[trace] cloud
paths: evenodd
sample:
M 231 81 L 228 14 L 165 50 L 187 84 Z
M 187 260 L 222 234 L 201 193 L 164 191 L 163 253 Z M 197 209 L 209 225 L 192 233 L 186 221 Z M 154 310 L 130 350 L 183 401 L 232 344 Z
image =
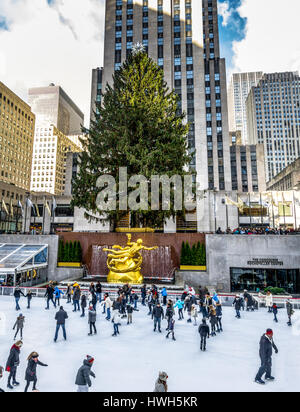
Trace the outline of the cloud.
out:
M 104 18 L 105 0 L 0 0 L 0 16 L 4 16 L 5 27 L 0 28 L 0 75 L 3 82 L 26 101 L 28 88 L 47 85 L 52 82 L 63 87 L 68 94 L 85 114 L 85 123 L 88 124 L 90 108 L 91 82 L 91 73 L 92 69 L 101 65 L 103 57 Z
M 245 36 L 242 40 L 233 42 L 233 49 L 234 55 L 233 60 L 235 72 L 255 71 L 274 72 L 300 70 L 300 27 L 299 22 L 300 8 L 300 4 L 299 0 L 288 0 L 283 4 L 282 0 L 242 0 L 242 5 L 238 8 L 238 12 L 242 18 L 247 18 L 247 22 Z
M 230 6 L 229 2 L 225 1 L 226 2 L 219 2 L 218 5 L 218 13 L 222 18 L 222 26 L 225 27 L 227 26 L 232 13 L 232 10 L 230 10 Z

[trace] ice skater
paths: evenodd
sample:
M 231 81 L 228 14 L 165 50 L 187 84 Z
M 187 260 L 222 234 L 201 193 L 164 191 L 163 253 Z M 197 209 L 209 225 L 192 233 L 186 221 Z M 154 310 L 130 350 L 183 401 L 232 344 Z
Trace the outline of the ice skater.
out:
M 244 290 L 244 299 L 246 303 L 246 311 L 250 311 L 248 310 L 254 311 L 254 309 L 255 303 L 253 298 L 251 294 L 246 290 Z
M 193 304 L 191 308 L 191 315 L 194 320 L 194 326 L 197 326 L 197 322 L 198 312 L 196 304 Z
M 81 302 L 80 305 L 81 303 L 82 315 L 81 313 L 80 317 L 84 317 L 85 315 L 85 309 L 87 306 L 87 299 L 85 294 L 82 294 L 81 298 Z
M 100 305 L 105 307 L 104 312 L 105 314 L 105 308 L 106 310 L 106 315 L 107 313 L 106 320 L 110 320 L 111 316 L 111 313 L 110 313 L 113 303 L 110 298 L 108 294 L 109 293 L 105 293 L 104 298 Z
M 56 305 L 53 299 L 54 293 L 54 289 L 51 282 L 50 282 L 46 290 L 44 297 L 48 298 L 47 299 L 47 307 L 44 309 L 49 310 L 49 302 L 51 301 L 53 304 L 54 308 L 56 308 Z
M 0 380 L 3 376 L 3 372 L 4 368 L 0 365 Z M 1 388 L 0 388 L 0 392 L 6 392 Z
M 94 362 L 94 358 L 88 355 L 87 356 L 85 360 L 84 358 L 83 364 L 78 370 L 76 378 L 75 383 L 77 386 L 77 392 L 88 392 L 90 387 L 92 386 L 90 375 L 94 378 L 96 378 L 95 374 L 91 371 Z
M 16 327 L 17 329 L 14 338 L 15 340 L 17 336 L 20 331 L 20 336 L 22 341 L 23 335 L 23 330 L 24 326 L 25 318 L 22 314 L 23 313 L 20 313 L 16 320 L 16 321 L 13 327 L 13 331 Z
M 265 373 L 265 379 L 273 381 L 275 378 L 271 375 L 272 359 L 272 347 L 277 355 L 278 349 L 275 344 L 273 340 L 273 333 L 272 329 L 267 329 L 266 333 L 261 337 L 260 341 L 260 345 L 259 354 L 261 361 L 261 366 L 255 378 L 255 382 L 261 384 L 265 384 L 265 381 L 262 380 L 262 377 Z
M 178 316 L 179 316 L 178 320 L 180 320 L 184 319 L 183 313 L 184 301 L 182 301 L 179 297 L 176 303 L 175 302 L 174 308 L 178 307 Z
M 74 291 L 73 294 L 73 304 L 74 308 L 73 312 L 80 311 L 80 307 L 79 305 L 81 294 L 81 292 L 79 286 L 76 286 Z
M 111 336 L 117 336 L 119 333 L 119 327 L 121 324 L 121 319 L 120 314 L 118 310 L 113 310 L 112 316 L 112 320 L 114 331 L 113 335 Z
M 70 282 L 67 287 L 66 295 L 67 297 L 67 303 L 71 303 L 72 289 Z
M 217 324 L 217 332 L 223 332 L 222 325 L 222 306 L 219 300 L 216 304 L 216 309 L 215 307 L 216 312 Z
M 127 312 L 127 324 L 132 324 L 132 316 L 134 308 L 133 308 L 131 304 L 127 304 L 126 308 Z
M 277 324 L 278 322 L 277 316 L 278 312 L 278 308 L 276 304 L 274 303 L 272 307 L 272 309 L 274 316 L 274 320 Z
M 56 306 L 60 306 L 60 300 L 61 296 L 65 295 L 63 294 L 65 293 L 56 286 L 54 290 L 54 298 L 55 304 Z
M 238 295 L 237 294 L 233 302 L 232 306 L 234 306 L 236 311 L 236 315 L 235 317 L 239 319 L 241 318 L 240 314 L 241 306 L 241 302 L 242 304 L 241 300 L 242 298 Z
M 36 373 L 37 365 L 47 367 L 48 365 L 41 362 L 38 360 L 39 355 L 37 352 L 33 352 L 27 357 L 28 363 L 25 375 L 26 386 L 24 392 L 27 392 L 31 382 L 33 382 L 33 387 L 32 391 L 37 391 L 36 385 L 37 381 L 37 377 Z
M 201 340 L 200 343 L 200 350 L 202 351 L 206 351 L 206 339 L 208 339 L 210 334 L 210 330 L 208 324 L 207 326 L 206 321 L 204 318 L 202 321 L 202 324 L 199 326 L 198 331 L 200 335 Z
M 271 292 L 269 291 L 267 291 L 265 299 L 265 303 L 267 308 L 268 308 L 268 312 L 270 313 L 272 312 L 273 300 L 273 296 Z
M 22 310 L 21 309 L 19 305 L 19 301 L 21 297 L 21 295 L 25 297 L 25 296 L 19 287 L 16 287 L 15 291 L 14 292 L 15 301 L 16 305 L 16 311 Z
M 211 325 L 211 336 L 216 336 L 216 332 L 217 320 L 216 311 L 213 305 L 212 304 L 209 308 L 209 318 Z
M 68 317 L 66 310 L 65 312 L 62 305 L 59 310 L 56 314 L 55 319 L 57 322 L 56 330 L 54 340 L 54 342 L 56 342 L 58 337 L 58 333 L 61 326 L 63 333 L 64 340 L 67 340 L 66 333 L 65 324 L 65 320 L 69 318 Z
M 31 290 L 28 290 L 26 297 L 27 299 L 27 309 L 30 309 L 30 306 L 33 294 L 32 294 Z
M 167 326 L 166 330 L 168 330 L 169 324 L 171 319 L 173 318 L 174 314 L 173 304 L 172 301 L 169 300 L 167 304 L 165 317 L 166 317 L 167 322 Z
M 164 311 L 159 302 L 158 302 L 154 308 L 153 309 L 152 314 L 152 318 L 154 321 L 154 327 L 153 331 L 155 332 L 158 325 L 158 332 L 161 333 L 161 320 L 164 319 Z
M 12 385 L 16 386 L 20 384 L 17 382 L 16 377 L 17 369 L 20 363 L 19 356 L 20 358 L 20 351 L 23 344 L 22 340 L 18 341 L 11 347 L 9 356 L 6 365 L 6 371 L 9 372 L 8 383 L 7 381 L 7 386 L 9 389 L 13 389 Z
M 89 308 L 88 317 L 88 322 L 90 326 L 90 333 L 87 335 L 91 336 L 93 334 L 92 329 L 94 330 L 94 334 L 97 334 L 97 330 L 95 325 L 97 316 L 96 312 L 93 307 L 94 306 L 90 306 Z
M 294 313 L 294 311 L 291 303 L 290 300 L 287 300 L 286 303 L 286 307 L 288 319 L 287 325 L 290 326 L 292 326 L 291 318 Z
M 167 340 L 168 339 L 171 332 L 172 335 L 172 340 L 176 341 L 174 333 L 174 329 L 175 321 L 172 317 L 169 321 L 168 328 L 168 332 L 166 336 Z

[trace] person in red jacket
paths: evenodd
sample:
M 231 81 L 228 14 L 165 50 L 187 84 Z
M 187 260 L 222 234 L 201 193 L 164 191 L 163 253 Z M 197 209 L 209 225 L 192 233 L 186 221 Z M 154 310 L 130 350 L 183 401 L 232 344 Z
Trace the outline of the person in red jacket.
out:
M 17 367 L 19 366 L 20 360 L 19 361 L 20 350 L 23 344 L 23 342 L 21 341 L 17 341 L 11 348 L 9 356 L 6 365 L 6 371 L 10 373 L 9 374 L 7 386 L 9 389 L 13 389 L 12 385 L 16 386 L 20 384 L 16 380 Z M 12 383 L 11 381 L 12 378 Z

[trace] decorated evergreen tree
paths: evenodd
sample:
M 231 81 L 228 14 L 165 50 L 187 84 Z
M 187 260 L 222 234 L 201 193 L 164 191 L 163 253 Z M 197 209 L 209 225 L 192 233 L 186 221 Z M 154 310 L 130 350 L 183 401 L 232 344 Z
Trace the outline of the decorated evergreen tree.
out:
M 84 150 L 79 157 L 80 170 L 73 184 L 73 206 L 84 208 L 89 212 L 86 216 L 89 220 L 98 219 L 90 214 L 98 212 L 96 201 L 97 195 L 101 189 L 96 186 L 97 179 L 105 173 L 115 178 L 119 194 L 119 167 L 127 167 L 128 179 L 134 175 L 144 175 L 150 183 L 152 175 L 183 176 L 188 173 L 185 167 L 190 164 L 192 154 L 188 152 L 187 140 L 188 126 L 185 122 L 185 114 L 178 114 L 178 97 L 174 91 L 169 91 L 163 76 L 163 71 L 144 51 L 137 49 L 113 76 L 113 85 L 107 85 L 102 100 L 102 105 L 97 103 L 98 114 L 92 123 L 90 129 L 83 129 L 87 136 L 87 140 L 83 142 Z M 174 189 L 172 185 L 171 190 L 171 210 L 151 211 L 150 186 L 148 200 L 148 210 L 140 210 L 130 211 L 132 225 L 137 227 L 140 225 L 157 228 L 161 228 L 167 218 L 184 215 L 184 211 L 176 213 L 174 206 Z M 117 209 L 105 212 L 107 217 L 116 225 L 130 210 L 119 210 L 119 195 L 117 195 Z M 128 194 L 136 189 L 128 187 Z

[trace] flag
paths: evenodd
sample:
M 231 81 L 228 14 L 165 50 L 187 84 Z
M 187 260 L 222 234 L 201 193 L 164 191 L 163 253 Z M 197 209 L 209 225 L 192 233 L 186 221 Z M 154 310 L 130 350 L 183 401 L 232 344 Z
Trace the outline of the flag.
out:
M 242 200 L 238 197 L 238 202 L 235 201 L 231 199 L 226 195 L 225 198 L 225 204 L 228 205 L 234 206 L 238 208 L 240 212 L 243 212 L 244 208 L 244 204 Z
M 2 209 L 4 209 L 7 215 L 9 214 L 6 203 L 5 204 L 4 199 L 2 199 Z
M 21 210 L 22 216 L 23 214 L 23 207 L 19 199 L 18 201 L 18 206 Z
M 47 210 L 49 214 L 50 217 L 51 215 L 51 211 L 48 203 L 45 199 L 45 204 L 44 205 Z
M 244 203 L 240 197 L 238 195 L 238 207 L 240 212 L 242 213 L 244 210 Z M 249 206 L 250 208 L 250 205 Z
M 14 212 L 13 207 L 12 199 L 10 199 L 10 214 L 12 218 L 14 216 Z
M 28 197 L 26 202 L 28 207 L 29 207 L 33 208 L 33 204 L 31 200 L 30 201 L 30 197 L 29 199 Z
M 57 206 L 55 198 L 53 196 L 52 201 L 52 211 L 54 212 L 56 210 Z
M 34 206 L 37 218 L 38 217 L 40 217 L 39 209 L 37 204 L 34 204 Z

